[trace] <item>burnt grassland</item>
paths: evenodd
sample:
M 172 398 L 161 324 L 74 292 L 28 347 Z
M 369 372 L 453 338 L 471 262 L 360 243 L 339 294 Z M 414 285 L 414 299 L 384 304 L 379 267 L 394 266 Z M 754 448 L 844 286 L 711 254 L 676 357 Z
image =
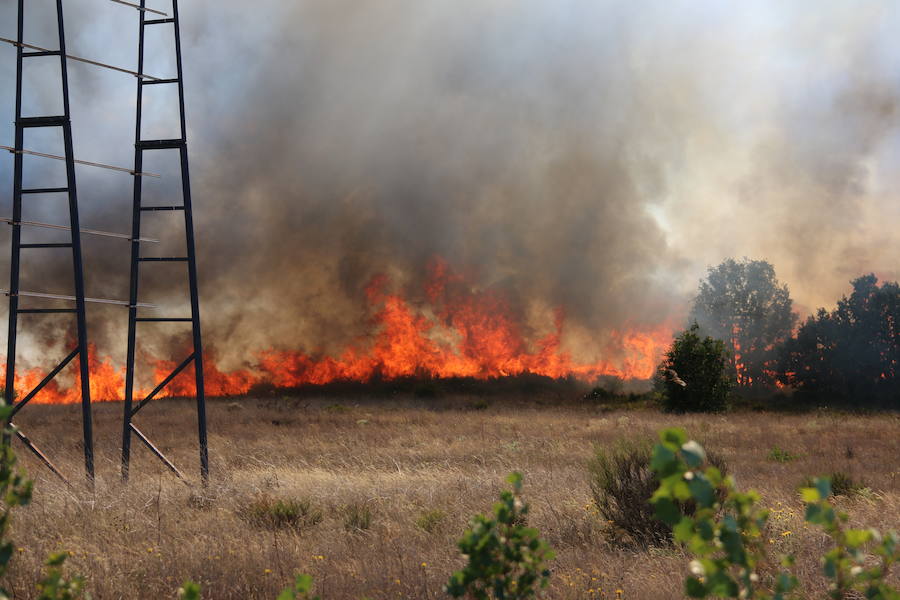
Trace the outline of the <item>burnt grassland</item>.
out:
M 85 574 L 93 598 L 172 598 L 182 580 L 198 580 L 207 599 L 273 598 L 298 570 L 312 574 L 322 598 L 439 598 L 449 574 L 463 564 L 455 545 L 472 514 L 489 510 L 510 471 L 523 472 L 525 497 L 532 505 L 530 521 L 556 550 L 550 598 L 617 598 L 649 600 L 680 598 L 687 560 L 679 549 L 632 546 L 599 517 L 592 504 L 587 467 L 595 446 L 653 437 L 662 427 L 677 425 L 722 457 L 742 488 L 755 487 L 774 511 L 768 536 L 773 552 L 795 552 L 801 578 L 819 580 L 817 559 L 827 544 L 823 535 L 805 526 L 796 489 L 807 476 L 843 472 L 857 486 L 836 500 L 855 525 L 900 529 L 900 415 L 886 414 L 736 412 L 723 415 L 669 415 L 647 407 L 611 407 L 593 402 L 564 402 L 556 396 L 424 396 L 411 393 L 373 400 L 360 394 L 210 401 L 209 405 L 212 482 L 207 491 L 197 486 L 196 425 L 191 401 L 166 399 L 146 408 L 135 421 L 192 480 L 191 486 L 179 482 L 135 439 L 133 443 L 132 482 L 125 488 L 118 478 L 121 403 L 96 404 L 95 415 L 98 478 L 93 494 L 79 484 L 67 489 L 17 443 L 20 461 L 35 480 L 34 503 L 15 512 L 12 534 L 17 547 L 7 585 L 16 598 L 32 598 L 43 560 L 50 552 L 69 550 L 68 572 Z M 77 482 L 82 469 L 77 406 L 30 406 L 16 423 Z

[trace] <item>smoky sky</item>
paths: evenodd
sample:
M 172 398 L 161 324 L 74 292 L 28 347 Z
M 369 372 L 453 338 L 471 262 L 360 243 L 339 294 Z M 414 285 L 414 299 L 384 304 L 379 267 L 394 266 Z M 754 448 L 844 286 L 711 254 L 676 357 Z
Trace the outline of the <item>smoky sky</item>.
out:
M 556 306 L 566 310 L 565 345 L 583 360 L 596 359 L 610 331 L 682 321 L 705 268 L 728 257 L 768 259 L 791 290 L 800 312 L 833 303 L 855 276 L 872 271 L 891 280 L 898 277 L 898 89 L 900 85 L 900 15 L 894 3 L 790 2 L 535 0 L 309 0 L 301 2 L 183 1 L 181 11 L 189 142 L 206 340 L 233 366 L 266 346 L 332 353 L 371 329 L 364 291 L 371 277 L 382 272 L 418 307 L 429 261 L 440 255 L 476 288 L 504 293 L 527 330 L 546 331 Z M 78 157 L 130 167 L 133 157 L 135 78 L 70 62 L 74 140 Z M 65 3 L 69 52 L 133 69 L 136 61 L 137 12 L 103 0 L 75 0 Z M 78 185 L 84 226 L 129 231 L 131 177 L 78 167 Z M 127 298 L 128 243 L 84 239 L 89 296 Z M 184 271 L 168 265 L 144 276 L 142 300 L 159 302 L 161 312 L 184 310 Z M 92 337 L 113 357 L 123 356 L 126 315 L 120 308 L 91 307 Z M 0 47 L 0 138 L 12 145 L 15 53 Z M 147 99 L 145 137 L 171 137 L 174 98 L 158 85 Z M 64 290 L 69 264 L 43 256 L 32 261 L 28 289 Z M 162 154 L 144 167 L 166 175 L 147 184 L 148 196 L 165 204 L 180 188 L 174 161 Z M 148 40 L 148 75 L 173 75 L 170 30 L 162 28 Z M 159 255 L 177 253 L 182 238 L 177 217 L 145 217 L 146 235 L 161 238 Z M 28 40 L 54 45 L 50 0 L 29 0 Z M 51 62 L 30 74 L 30 107 L 56 97 L 58 85 Z M 26 217 L 63 220 L 60 201 L 48 198 L 26 207 Z M 0 0 L 0 36 L 15 37 L 16 2 Z M 0 203 L 10 211 L 12 159 L 0 157 Z M 37 180 L 58 172 L 34 158 L 25 171 Z M 42 344 L 59 338 L 58 327 L 35 328 Z M 56 140 L 36 137 L 25 145 L 53 151 Z M 169 12 L 168 1 L 147 4 Z

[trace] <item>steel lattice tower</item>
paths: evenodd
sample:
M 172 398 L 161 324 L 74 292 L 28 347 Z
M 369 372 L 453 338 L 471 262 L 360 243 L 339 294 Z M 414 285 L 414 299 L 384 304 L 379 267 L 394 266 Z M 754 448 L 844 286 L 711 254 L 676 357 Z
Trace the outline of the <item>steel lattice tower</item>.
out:
M 131 266 L 128 336 L 122 451 L 122 476 L 126 481 L 129 475 L 131 438 L 132 432 L 180 478 L 180 472 L 149 440 L 132 422 L 134 416 L 188 366 L 193 362 L 195 376 L 201 480 L 206 484 L 209 473 L 203 370 L 203 360 L 193 220 L 188 156 L 179 14 L 177 0 L 172 0 L 172 18 L 147 19 L 145 0 L 140 0 L 140 14 L 138 58 L 138 72 L 143 73 L 145 54 L 145 31 L 148 26 L 159 27 L 172 25 L 174 32 L 174 49 L 177 74 L 175 78 L 150 80 L 139 78 L 137 88 L 134 171 L 142 170 L 144 152 L 178 151 L 180 160 L 182 203 L 162 206 L 142 204 L 142 180 L 136 177 L 134 185 Z M 138 323 L 181 322 L 191 323 L 192 347 L 190 354 L 141 401 L 134 405 L 135 356 Z M 191 313 L 189 317 L 142 317 L 138 312 L 140 269 L 143 263 L 173 263 L 186 263 L 189 288 Z M 143 140 L 142 134 L 143 91 L 145 85 L 177 85 L 181 137 L 174 139 Z M 173 257 L 144 257 L 141 252 L 140 234 L 143 214 L 161 211 L 181 211 L 184 216 L 186 255 Z
M 17 39 L 0 39 L 17 48 L 15 146 L 0 146 L 14 154 L 13 193 L 13 216 L 0 219 L 12 226 L 10 288 L 6 293 L 9 298 L 9 328 L 5 401 L 14 406 L 7 423 L 75 358 L 79 358 L 85 465 L 89 481 L 94 477 L 90 384 L 85 303 L 94 302 L 127 306 L 129 316 L 122 452 L 122 476 L 128 478 L 131 434 L 135 435 L 179 477 L 183 477 L 177 469 L 132 422 L 133 417 L 192 362 L 195 370 L 199 434 L 201 478 L 205 485 L 209 476 L 199 303 L 187 146 L 179 19 L 177 0 L 172 0 L 173 16 L 145 6 L 144 0 L 137 4 L 122 0 L 110 1 L 137 9 L 140 15 L 140 29 L 137 72 L 66 53 L 62 0 L 56 0 L 59 49 L 53 50 L 26 43 L 23 39 L 25 11 L 24 0 L 18 0 Z M 67 60 L 73 60 L 137 77 L 137 94 L 134 169 L 74 159 L 70 117 Z M 20 314 L 74 314 L 76 322 L 77 346 L 15 405 L 16 344 Z M 130 235 L 81 228 L 79 221 L 75 176 L 75 164 L 108 169 L 128 174 L 134 178 L 132 231 Z M 192 350 L 188 357 L 149 394 L 135 405 L 134 397 L 135 351 L 138 322 L 189 322 L 192 326 Z M 131 243 L 130 294 L 129 301 L 85 298 L 84 271 L 81 250 L 81 234 L 104 236 L 126 240 Z M 186 264 L 191 306 L 190 317 L 147 317 L 139 315 L 138 310 L 156 306 L 138 301 L 138 286 L 141 264 L 146 262 L 174 262 Z M 19 288 L 22 249 L 70 248 L 73 253 L 74 296 L 24 291 Z M 23 117 L 23 58 L 57 55 L 60 59 L 63 115 Z M 143 151 L 178 150 L 180 155 L 182 203 L 169 206 L 147 206 L 142 203 L 142 178 L 161 176 L 143 171 Z M 180 117 L 180 138 L 143 141 L 141 134 L 143 85 L 177 85 Z M 141 254 L 142 244 L 159 242 L 140 235 L 143 212 L 183 211 L 186 241 L 186 257 L 148 257 Z M 146 26 L 169 25 L 174 26 L 177 77 L 165 79 L 144 74 L 144 35 Z M 32 194 L 67 194 L 69 226 L 23 220 L 23 197 Z M 65 187 L 45 187 L 23 188 L 23 158 L 28 155 L 65 161 L 67 180 Z M 63 157 L 24 149 L 24 131 L 31 128 L 62 128 L 64 150 Z M 22 226 L 69 231 L 72 241 L 61 243 L 22 243 Z M 75 308 L 22 308 L 19 304 L 20 297 L 32 297 L 46 300 L 75 302 Z M 68 481 L 50 460 L 17 428 L 16 434 L 55 474 Z M 164 17 L 146 19 L 147 12 Z
M 73 314 L 76 322 L 76 347 L 31 391 L 15 404 L 9 420 L 77 356 L 79 361 L 80 385 L 85 468 L 89 479 L 94 477 L 92 424 L 83 268 L 70 113 L 67 65 L 62 0 L 56 0 L 59 50 L 27 50 L 23 42 L 25 12 L 23 0 L 18 0 L 15 126 L 13 192 L 13 215 L 9 222 L 12 227 L 11 262 L 10 272 L 8 341 L 5 386 L 5 401 L 11 405 L 15 400 L 15 371 L 19 314 Z M 19 303 L 20 297 L 50 297 L 54 295 L 20 291 L 21 250 L 50 248 L 71 249 L 74 280 L 74 297 L 54 298 L 75 300 L 75 308 L 22 308 Z M 24 149 L 25 130 L 36 128 L 61 128 L 66 169 L 66 187 L 23 188 L 23 169 L 24 155 L 31 153 Z M 60 60 L 63 114 L 50 116 L 23 116 L 23 70 L 25 59 L 40 56 L 58 56 Z M 60 243 L 22 243 L 22 226 L 34 224 L 23 220 L 23 197 L 39 194 L 67 194 L 70 242 Z M 65 479 L 50 460 L 18 429 L 17 436 L 55 473 Z

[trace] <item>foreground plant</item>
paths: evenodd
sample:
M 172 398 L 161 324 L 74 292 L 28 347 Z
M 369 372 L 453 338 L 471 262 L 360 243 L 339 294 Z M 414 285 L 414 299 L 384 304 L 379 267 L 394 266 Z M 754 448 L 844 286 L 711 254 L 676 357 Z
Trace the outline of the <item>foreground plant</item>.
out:
M 37 586 L 39 593 L 38 600 L 75 600 L 83 598 L 90 600 L 90 595 L 84 591 L 85 579 L 81 576 L 75 576 L 71 578 L 66 578 L 61 569 L 68 555 L 64 552 L 51 555 L 45 563 L 47 570 L 46 576 Z
M 514 472 L 507 479 L 514 489 L 501 492 L 500 502 L 494 505 L 492 517 L 477 514 L 470 523 L 470 528 L 457 545 L 468 562 L 465 567 L 452 575 L 444 591 L 454 597 L 466 596 L 478 600 L 510 600 L 536 597 L 549 583 L 550 572 L 546 563 L 554 558 L 554 553 L 546 542 L 541 539 L 538 530 L 525 526 L 529 506 L 520 499 L 522 475 Z
M 661 482 L 651 500 L 658 518 L 672 526 L 675 539 L 686 547 L 695 557 L 690 564 L 691 575 L 685 580 L 685 593 L 692 598 L 715 597 L 778 600 L 801 597 L 802 586 L 790 569 L 795 562 L 791 555 L 780 557 L 781 568 L 774 567 L 767 553 L 763 534 L 770 513 L 758 506 L 760 495 L 754 491 L 743 493 L 737 490 L 732 477 L 725 477 L 714 465 L 703 468 L 707 461 L 705 450 L 696 441 L 689 441 L 683 429 L 667 429 L 660 433 L 660 443 L 655 447 L 651 466 Z M 880 534 L 874 530 L 846 529 L 847 515 L 836 512 L 827 499 L 832 494 L 828 479 L 815 479 L 815 487 L 801 489 L 801 493 L 806 504 L 806 522 L 821 526 L 835 545 L 823 557 L 824 575 L 830 579 L 829 597 L 838 600 L 861 597 L 872 600 L 900 600 L 900 592 L 885 583 L 889 570 L 900 558 L 900 546 L 896 533 Z M 694 502 L 698 509 L 691 515 L 684 515 L 677 507 L 686 502 Z M 878 560 L 878 565 L 866 567 L 875 556 Z
M 187 581 L 177 590 L 177 597 L 181 600 L 201 600 L 201 587 L 196 583 L 192 581 Z
M 26 505 L 30 502 L 32 492 L 32 482 L 25 477 L 23 473 L 16 468 L 17 459 L 9 443 L 12 433 L 11 429 L 3 432 L 3 438 L 0 442 L 0 495 L 3 501 L 0 510 L 0 578 L 6 577 L 14 550 L 13 543 L 7 537 L 13 508 Z M 4 423 L 11 413 L 11 407 L 4 405 L 0 405 L 0 418 Z M 9 598 L 8 592 L 0 586 L 0 599 L 5 600 Z
M 297 574 L 293 586 L 285 589 L 278 595 L 277 600 L 320 600 L 320 596 L 311 596 L 313 585 L 313 577 L 307 574 Z
M 275 600 L 321 600 L 319 596 L 311 596 L 313 584 L 313 577 L 307 574 L 297 574 L 293 585 L 281 591 Z M 193 581 L 187 581 L 179 589 L 177 593 L 179 600 L 201 600 L 201 587 Z
M 0 442 L 0 496 L 3 504 L 0 508 L 0 578 L 6 577 L 13 554 L 14 544 L 7 538 L 13 508 L 26 505 L 31 501 L 33 484 L 22 471 L 16 467 L 17 459 L 10 443 L 15 430 L 7 423 L 12 413 L 12 407 L 0 401 L 0 421 L 6 425 L 2 432 Z M 45 578 L 37 584 L 38 600 L 72 600 L 91 597 L 84 591 L 84 578 L 77 576 L 67 580 L 61 570 L 67 556 L 65 552 L 51 555 L 45 564 L 47 571 Z M 8 600 L 10 594 L 0 586 L 0 600 Z
M 803 488 L 801 493 L 806 504 L 805 521 L 821 526 L 833 541 L 833 548 L 823 556 L 824 573 L 831 581 L 830 597 L 839 600 L 850 597 L 853 592 L 862 592 L 867 599 L 900 600 L 900 591 L 888 585 L 885 580 L 892 565 L 900 560 L 900 539 L 894 531 L 883 535 L 875 529 L 858 529 L 846 528 L 848 517 L 847 513 L 837 512 L 827 499 L 832 493 L 830 481 L 826 478 L 815 479 L 815 487 Z M 877 558 L 877 563 L 872 565 L 872 558 Z M 864 550 L 870 546 L 871 555 Z

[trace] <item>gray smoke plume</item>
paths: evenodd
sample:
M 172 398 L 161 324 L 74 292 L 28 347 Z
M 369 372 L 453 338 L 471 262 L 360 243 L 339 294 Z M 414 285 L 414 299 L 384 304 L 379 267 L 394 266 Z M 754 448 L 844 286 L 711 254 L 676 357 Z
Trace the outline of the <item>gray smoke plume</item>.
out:
M 414 302 L 423 302 L 427 262 L 439 255 L 479 288 L 503 291 L 527 329 L 547 331 L 555 306 L 566 310 L 565 346 L 583 360 L 597 360 L 610 331 L 681 321 L 705 267 L 732 255 L 768 259 L 804 309 L 834 302 L 851 278 L 867 270 L 896 279 L 897 162 L 898 10 L 888 3 L 820 2 L 814 10 L 782 2 L 639 2 L 504 0 L 316 0 L 301 3 L 198 0 L 181 5 L 191 158 L 206 335 L 228 367 L 267 347 L 334 352 L 371 329 L 364 290 L 372 276 L 383 272 Z M 86 159 L 130 166 L 132 158 L 134 79 L 75 64 L 70 71 L 77 153 Z M 138 17 L 133 10 L 100 0 L 66 1 L 69 52 L 134 68 Z M 129 231 L 130 178 L 78 168 L 84 225 Z M 87 241 L 90 296 L 127 296 L 127 244 Z M 92 309 L 93 338 L 114 357 L 124 354 L 122 310 Z M 160 301 L 166 311 L 184 309 L 181 271 L 171 270 L 147 277 L 145 298 Z M 12 141 L 14 51 L 0 48 L 0 135 Z M 169 137 L 170 101 L 161 89 L 149 100 L 147 137 Z M 145 71 L 167 77 L 173 69 L 165 36 L 159 36 Z M 1 0 L 0 36 L 15 37 L 15 1 Z M 177 251 L 180 231 L 150 226 L 146 234 L 164 237 L 160 254 Z M 148 184 L 160 201 L 178 192 L 177 176 Z M 0 192 L 9 206 L 12 160 L 0 160 Z M 42 261 L 35 266 L 65 282 L 67 263 Z M 54 43 L 46 22 L 29 30 L 39 43 Z M 174 162 L 162 160 L 145 168 L 173 173 Z M 43 84 L 35 96 L 50 96 L 52 84 Z M 147 4 L 170 11 L 163 1 Z

